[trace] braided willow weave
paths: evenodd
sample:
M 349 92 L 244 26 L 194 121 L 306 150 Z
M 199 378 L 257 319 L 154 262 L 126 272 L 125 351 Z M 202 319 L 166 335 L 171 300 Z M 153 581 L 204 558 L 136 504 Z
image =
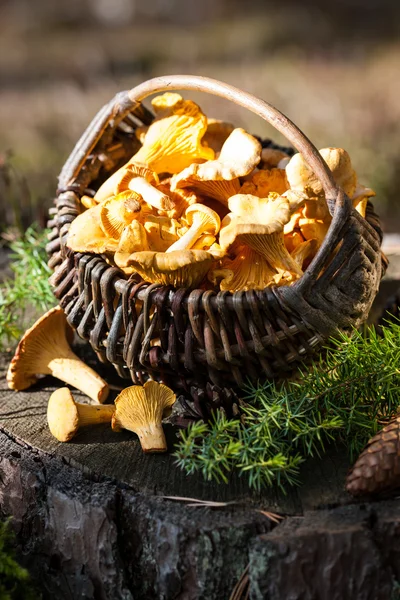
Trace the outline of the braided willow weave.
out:
M 366 318 L 380 282 L 382 267 L 380 248 L 381 234 L 378 219 L 369 206 L 367 222 L 353 209 L 349 200 L 335 184 L 329 170 L 313 145 L 284 115 L 266 103 L 225 84 L 198 77 L 173 76 L 150 81 L 128 92 L 121 92 L 99 112 L 78 143 L 64 167 L 59 180 L 59 188 L 50 219 L 49 264 L 54 271 L 51 280 L 56 298 L 80 337 L 89 341 L 101 361 L 112 363 L 120 376 L 141 384 L 150 376 L 173 386 L 188 390 L 193 386 L 205 387 L 207 383 L 222 388 L 242 386 L 248 378 L 254 381 L 261 377 L 285 377 L 301 362 L 313 356 L 335 329 L 357 326 Z M 139 102 L 149 93 L 169 89 L 175 84 L 175 88 L 207 91 L 230 99 L 262 116 L 287 136 L 290 142 L 302 153 L 322 182 L 333 219 L 327 235 L 318 253 L 301 279 L 291 286 L 236 293 L 178 289 L 145 283 L 137 275 L 129 278 L 99 255 L 74 253 L 65 246 L 69 225 L 81 210 L 80 199 L 82 195 L 93 195 L 104 180 L 131 157 L 140 147 L 135 135 L 135 127 L 149 124 L 154 116 Z

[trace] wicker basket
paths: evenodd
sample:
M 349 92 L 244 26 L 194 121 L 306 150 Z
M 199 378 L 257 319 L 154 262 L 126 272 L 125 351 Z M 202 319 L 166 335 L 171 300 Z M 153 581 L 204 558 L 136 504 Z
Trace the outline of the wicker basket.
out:
M 48 247 L 54 292 L 68 319 L 81 338 L 88 340 L 102 362 L 112 362 L 120 376 L 141 384 L 149 377 L 186 389 L 213 384 L 220 387 L 242 386 L 246 379 L 285 377 L 301 362 L 313 355 L 336 329 L 357 326 L 366 318 L 378 288 L 382 272 L 380 223 L 369 205 L 366 221 L 353 209 L 350 201 L 336 185 L 327 166 L 313 145 L 295 125 L 276 109 L 260 99 L 217 81 L 195 76 L 173 76 L 153 79 L 129 91 L 121 92 L 99 112 L 81 138 L 66 163 L 59 178 L 59 188 L 49 224 L 52 230 Z M 127 279 L 120 270 L 111 266 L 99 255 L 74 253 L 64 245 L 70 224 L 80 211 L 80 197 L 84 194 L 92 195 L 99 185 L 136 152 L 139 146 L 135 133 L 136 126 L 151 124 L 153 115 L 140 103 L 147 95 L 172 89 L 183 89 L 207 92 L 230 100 L 256 113 L 280 131 L 305 158 L 322 183 L 333 220 L 322 246 L 302 277 L 292 286 L 234 293 L 179 289 L 147 284 L 135 277 Z M 157 337 L 160 345 L 151 344 Z

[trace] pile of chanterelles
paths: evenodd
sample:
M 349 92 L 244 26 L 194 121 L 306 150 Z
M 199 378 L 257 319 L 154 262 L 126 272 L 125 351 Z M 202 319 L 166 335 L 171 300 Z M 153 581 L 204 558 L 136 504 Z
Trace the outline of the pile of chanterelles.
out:
M 329 227 L 331 218 L 321 184 L 298 153 L 291 158 L 282 151 L 262 148 L 258 140 L 243 129 L 206 117 L 197 104 L 174 93 L 166 93 L 153 99 L 152 103 L 156 118 L 150 126 L 137 131 L 142 146 L 136 154 L 101 186 L 93 198 L 82 196 L 82 212 L 71 225 L 67 245 L 74 251 L 100 253 L 128 275 L 136 273 L 147 282 L 190 288 L 197 287 L 234 291 L 266 288 L 273 285 L 289 285 L 299 278 L 317 251 Z M 352 200 L 356 209 L 364 216 L 368 199 L 375 192 L 358 184 L 348 153 L 341 148 L 325 148 L 320 151 L 338 183 Z

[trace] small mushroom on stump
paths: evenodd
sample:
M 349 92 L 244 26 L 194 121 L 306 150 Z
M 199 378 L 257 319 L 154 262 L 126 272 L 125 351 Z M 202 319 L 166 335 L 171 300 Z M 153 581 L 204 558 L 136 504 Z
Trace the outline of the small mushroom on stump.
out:
M 116 431 L 123 429 L 130 430 L 138 435 L 143 451 L 148 453 L 164 452 L 168 449 L 162 425 L 162 419 L 171 413 L 172 406 L 177 398 L 171 389 L 164 385 L 150 380 L 142 386 L 131 386 L 123 390 L 115 400 L 115 412 L 112 418 L 112 428 Z
M 18 345 L 14 356 L 10 363 L 7 375 L 7 380 L 9 388 L 17 391 L 24 390 L 36 383 L 38 379 L 37 374 L 51 375 L 73 386 L 83 392 L 95 401 L 102 403 L 106 400 L 109 392 L 109 386 L 97 373 L 78 358 L 69 345 L 69 341 L 72 341 L 72 331 L 67 322 L 63 310 L 59 307 L 55 307 L 46 313 L 27 330 Z
M 114 413 L 115 409 L 114 405 L 88 405 L 75 402 L 71 392 L 68 388 L 62 387 L 51 394 L 49 401 L 47 411 L 47 420 L 50 431 L 55 438 L 61 442 L 66 442 L 72 439 L 76 434 L 79 428 L 84 426 L 110 422 Z

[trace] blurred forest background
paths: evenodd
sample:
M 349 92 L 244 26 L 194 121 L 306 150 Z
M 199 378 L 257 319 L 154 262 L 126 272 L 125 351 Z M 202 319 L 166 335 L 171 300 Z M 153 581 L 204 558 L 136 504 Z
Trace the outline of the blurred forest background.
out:
M 117 92 L 153 76 L 177 73 L 201 74 L 217 78 L 259 95 L 279 108 L 298 124 L 318 147 L 341 146 L 349 151 L 361 181 L 377 190 L 376 207 L 384 218 L 386 231 L 394 231 L 400 225 L 400 205 L 397 201 L 400 179 L 400 3 L 396 0 L 338 0 L 328 3 L 323 0 L 280 0 L 150 0 L 0 0 L 0 227 L 15 225 L 25 227 L 32 221 L 44 222 L 57 185 L 57 175 L 77 139 L 100 107 Z M 255 116 L 226 102 L 207 96 L 192 96 L 208 115 L 230 121 L 255 133 L 281 141 L 281 137 Z

